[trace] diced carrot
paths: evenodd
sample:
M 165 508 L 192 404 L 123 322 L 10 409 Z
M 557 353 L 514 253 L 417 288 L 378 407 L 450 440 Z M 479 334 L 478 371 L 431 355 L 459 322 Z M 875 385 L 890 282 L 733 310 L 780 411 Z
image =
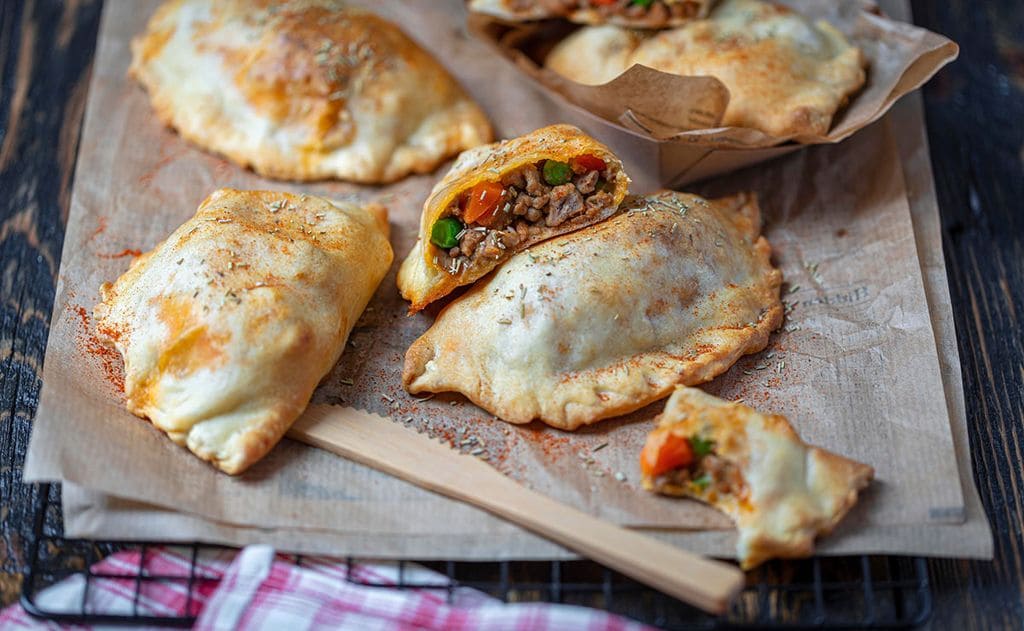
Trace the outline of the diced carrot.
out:
M 589 171 L 595 170 L 601 172 L 603 172 L 607 167 L 606 161 L 594 155 L 588 154 L 575 157 L 572 160 L 573 164 L 581 167 Z
M 674 469 L 688 466 L 694 462 L 694 454 L 688 438 L 675 434 L 668 428 L 660 428 L 650 434 L 641 453 L 640 463 L 642 474 L 653 477 Z
M 502 185 L 496 182 L 481 182 L 474 186 L 470 191 L 467 198 L 464 213 L 464 219 L 467 224 L 474 223 L 482 225 L 489 225 L 504 196 L 505 191 Z

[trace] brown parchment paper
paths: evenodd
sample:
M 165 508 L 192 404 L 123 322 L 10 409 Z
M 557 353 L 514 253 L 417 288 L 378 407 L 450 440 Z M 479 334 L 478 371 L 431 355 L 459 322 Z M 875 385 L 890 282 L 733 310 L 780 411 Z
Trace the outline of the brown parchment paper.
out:
M 149 248 L 192 213 L 197 203 L 216 186 L 284 188 L 366 200 L 382 199 L 392 208 L 393 244 L 400 256 L 412 246 L 423 198 L 437 175 L 412 178 L 384 189 L 328 184 L 307 187 L 269 182 L 189 146 L 153 120 L 143 92 L 126 80 L 127 43 L 155 6 L 112 0 L 105 9 L 83 136 L 44 373 L 43 393 L 26 469 L 27 480 L 68 480 L 69 531 L 92 536 L 158 537 L 244 542 L 266 540 L 286 549 L 363 555 L 473 558 L 551 556 L 565 552 L 489 515 L 287 439 L 247 474 L 236 479 L 216 472 L 122 409 L 117 390 L 119 359 L 99 352 L 88 315 L 101 282 L 117 277 L 128 265 L 122 253 Z M 788 414 L 806 439 L 876 466 L 879 479 L 825 551 L 918 552 L 914 538 L 890 533 L 963 523 L 966 513 L 936 348 L 898 154 L 885 122 L 838 146 L 822 146 L 716 183 L 719 192 L 753 187 L 762 194 L 776 257 L 795 290 L 785 298 L 796 303 L 786 326 L 764 353 L 742 361 L 711 390 Z M 495 466 L 532 487 L 585 510 L 630 526 L 670 529 L 724 529 L 728 520 L 700 504 L 653 497 L 638 490 L 635 454 L 660 405 L 573 435 L 532 425 L 521 429 L 498 422 L 456 395 L 418 401 L 401 391 L 399 375 L 404 348 L 430 324 L 429 314 L 407 318 L 391 272 L 354 331 L 351 345 L 315 397 L 318 402 L 358 406 L 384 414 L 446 440 L 485 450 Z M 373 8 L 403 25 L 448 64 L 494 118 L 502 135 L 519 133 L 558 120 L 528 84 L 461 31 L 461 3 L 426 3 L 414 15 L 398 3 L 374 3 Z M 709 553 L 729 554 L 733 536 L 728 530 L 688 535 L 660 534 Z M 951 537 L 935 554 L 978 555 L 977 539 Z M 623 156 L 629 168 L 649 155 L 639 149 Z
M 657 144 L 663 157 L 649 174 L 660 185 L 681 185 L 764 161 L 795 150 L 794 143 L 815 144 L 839 142 L 883 116 L 899 98 L 919 87 L 959 54 L 957 45 L 947 38 L 918 27 L 880 15 L 877 5 L 866 0 L 838 0 L 830 3 L 814 0 L 781 0 L 787 5 L 814 19 L 825 19 L 834 25 L 862 50 L 869 64 L 866 84 L 837 115 L 827 135 L 772 136 L 755 129 L 719 126 L 729 100 L 728 89 L 714 78 L 677 76 L 637 65 L 607 84 L 592 86 L 579 84 L 542 67 L 544 57 L 554 44 L 577 27 L 560 21 L 508 23 L 484 14 L 471 14 L 468 29 L 545 90 L 544 94 L 562 107 L 565 120 L 599 127 L 613 150 L 628 142 L 629 134 Z

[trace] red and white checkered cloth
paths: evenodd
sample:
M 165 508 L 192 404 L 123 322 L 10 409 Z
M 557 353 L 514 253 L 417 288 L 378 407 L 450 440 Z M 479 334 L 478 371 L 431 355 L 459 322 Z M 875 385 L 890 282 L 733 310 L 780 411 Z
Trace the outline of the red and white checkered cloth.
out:
M 196 630 L 258 629 L 295 631 L 328 628 L 388 630 L 397 629 L 439 629 L 540 630 L 549 629 L 640 630 L 648 627 L 605 612 L 576 606 L 548 604 L 506 604 L 479 591 L 463 587 L 457 588 L 450 605 L 443 590 L 368 587 L 346 580 L 346 563 L 323 557 L 305 557 L 300 567 L 289 557 L 277 555 L 271 547 L 258 545 L 237 552 L 230 550 L 205 552 L 197 561 L 197 575 L 219 577 L 220 581 L 196 581 L 189 604 L 187 581 L 142 581 L 137 613 L 143 615 L 181 616 L 187 608 L 198 617 Z M 138 550 L 114 554 L 92 567 L 95 572 L 115 574 L 126 578 L 91 580 L 86 598 L 89 612 L 131 614 L 140 557 Z M 78 574 L 40 592 L 36 604 L 48 611 L 80 612 L 85 581 Z M 191 559 L 173 548 L 150 549 L 144 557 L 145 574 L 188 577 Z M 350 577 L 366 582 L 393 584 L 397 582 L 398 564 L 353 564 Z M 17 604 L 0 612 L 0 629 L 61 628 L 57 624 L 33 619 Z M 403 576 L 407 582 L 444 584 L 448 578 L 425 568 L 406 565 Z

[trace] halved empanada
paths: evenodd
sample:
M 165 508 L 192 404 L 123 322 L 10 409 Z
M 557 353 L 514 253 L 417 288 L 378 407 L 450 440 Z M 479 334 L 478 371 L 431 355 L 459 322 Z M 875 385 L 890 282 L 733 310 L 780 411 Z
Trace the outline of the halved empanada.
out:
M 731 97 L 720 125 L 759 129 L 772 136 L 826 135 L 837 110 L 865 83 L 865 58 L 859 49 L 848 42 L 844 35 L 825 21 L 813 22 L 781 4 L 756 0 L 723 0 L 707 19 L 697 20 L 676 28 L 649 35 L 613 26 L 589 27 L 578 30 L 558 44 L 545 59 L 546 67 L 576 82 L 591 85 L 604 84 L 636 64 L 683 76 L 713 76 L 728 88 Z
M 443 179 L 434 188 L 423 207 L 419 239 L 403 263 L 398 274 L 398 287 L 414 313 L 460 286 L 475 282 L 514 254 L 544 240 L 603 220 L 615 213 L 627 191 L 629 181 L 618 158 L 607 147 L 571 125 L 553 125 L 526 135 L 464 152 Z
M 708 503 L 732 517 L 740 531 L 736 554 L 745 570 L 772 558 L 792 558 L 812 555 L 815 536 L 829 533 L 856 503 L 859 492 L 873 479 L 873 468 L 802 442 L 785 417 L 763 414 L 743 405 L 719 399 L 694 388 L 678 387 L 667 402 L 656 429 L 649 436 L 640 459 L 644 488 L 664 494 L 693 497 Z
M 226 472 L 237 474 L 269 452 L 305 408 L 317 384 L 338 360 L 352 328 L 390 266 L 393 257 L 389 242 L 385 209 L 336 203 L 317 197 L 274 192 L 221 189 L 205 200 L 193 217 L 150 252 L 139 257 L 115 283 L 101 286 L 102 302 L 94 308 L 98 333 L 124 358 L 126 406 L 130 412 L 148 419 L 177 442 Z
M 452 154 L 492 140 L 489 123 L 481 110 L 434 58 L 392 24 L 368 12 L 346 7 L 340 0 L 286 0 L 275 2 L 240 0 L 168 0 L 152 17 L 145 33 L 133 41 L 131 74 L 147 88 L 158 117 L 193 142 L 270 177 L 302 180 L 334 178 L 370 183 L 392 182 L 408 174 L 429 172 Z
M 770 245 L 759 234 L 759 209 L 750 194 L 711 201 L 689 194 L 665 192 L 628 201 L 624 212 L 600 224 L 547 241 L 511 259 L 484 282 L 478 283 L 442 311 L 433 326 L 408 349 L 402 380 L 409 392 L 457 391 L 507 422 L 526 423 L 535 418 L 567 430 L 634 410 L 667 395 L 675 385 L 704 383 L 728 369 L 742 355 L 764 349 L 770 333 L 781 324 L 783 311 L 779 297 L 781 273 L 770 265 Z
M 517 21 L 559 18 L 565 18 L 573 22 L 584 24 L 598 24 L 609 23 L 638 28 L 660 28 L 679 25 L 693 19 L 705 16 L 715 0 L 470 0 L 470 10 L 489 14 L 507 21 Z

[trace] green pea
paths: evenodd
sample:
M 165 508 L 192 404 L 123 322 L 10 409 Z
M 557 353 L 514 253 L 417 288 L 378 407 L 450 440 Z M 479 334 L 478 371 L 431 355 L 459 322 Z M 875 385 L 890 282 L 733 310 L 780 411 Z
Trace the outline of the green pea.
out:
M 711 454 L 714 449 L 714 443 L 711 439 L 706 439 L 696 434 L 688 439 L 695 456 L 702 457 Z
M 432 227 L 430 241 L 436 246 L 445 249 L 453 248 L 459 244 L 458 235 L 463 231 L 464 227 L 463 223 L 458 219 L 454 217 L 447 217 L 437 220 Z
M 634 6 L 638 6 L 646 8 L 651 6 L 654 2 L 654 0 L 632 0 L 631 3 Z
M 553 186 L 565 184 L 571 181 L 573 172 L 569 164 L 554 160 L 546 160 L 543 165 L 543 177 L 547 184 Z

